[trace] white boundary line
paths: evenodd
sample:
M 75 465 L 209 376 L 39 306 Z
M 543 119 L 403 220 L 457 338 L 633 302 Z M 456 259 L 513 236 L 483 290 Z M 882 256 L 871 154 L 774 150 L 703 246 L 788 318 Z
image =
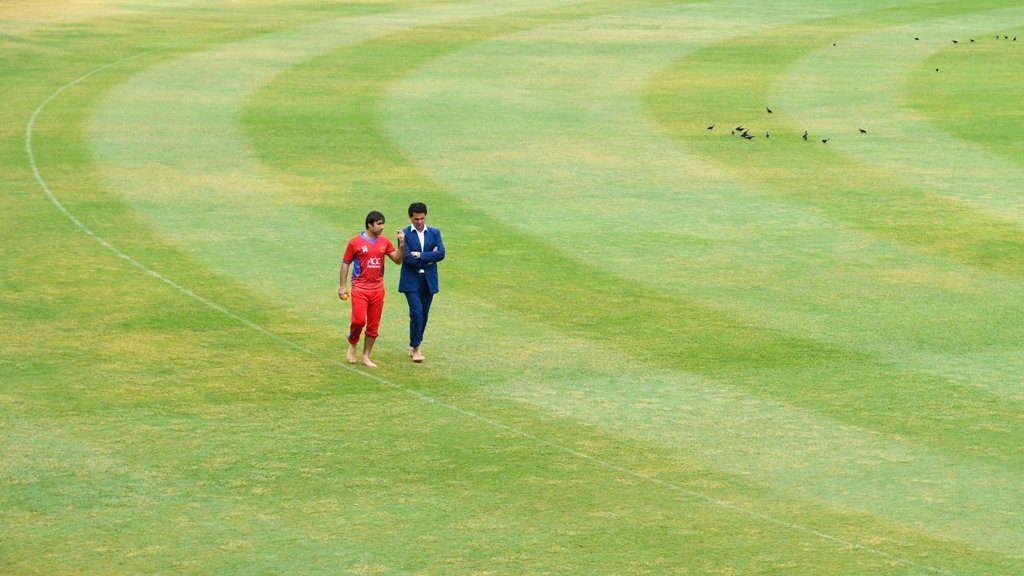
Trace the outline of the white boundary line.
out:
M 181 285 L 138 261 L 95 233 L 62 204 L 43 177 L 37 163 L 32 142 L 32 137 L 36 121 L 45 108 L 67 90 L 106 70 L 160 51 L 152 50 L 102 66 L 60 87 L 40 104 L 31 115 L 26 125 L 25 148 L 32 171 L 47 198 L 69 220 L 79 229 L 109 251 L 140 271 L 175 289 L 190 298 L 285 346 L 306 354 L 316 359 L 345 368 L 392 389 L 409 394 L 426 403 L 435 404 L 502 431 L 508 432 L 554 450 L 584 460 L 602 468 L 652 484 L 705 503 L 793 531 L 807 534 L 832 543 L 880 557 L 899 564 L 939 574 L 953 574 L 945 570 L 917 563 L 872 547 L 846 540 L 804 525 L 788 522 L 659 478 L 644 475 L 616 464 L 551 441 L 452 404 L 438 400 L 426 394 L 353 367 L 342 361 L 322 354 L 268 330 Z

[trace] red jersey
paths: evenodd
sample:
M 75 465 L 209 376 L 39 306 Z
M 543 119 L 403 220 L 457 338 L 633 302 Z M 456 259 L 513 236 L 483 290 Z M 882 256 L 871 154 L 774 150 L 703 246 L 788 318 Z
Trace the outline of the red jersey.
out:
M 352 291 L 385 291 L 385 286 L 383 281 L 385 256 L 397 250 L 387 237 L 379 236 L 372 240 L 368 239 L 363 232 L 349 241 L 343 257 L 343 261 L 350 264 L 354 262 L 352 276 Z

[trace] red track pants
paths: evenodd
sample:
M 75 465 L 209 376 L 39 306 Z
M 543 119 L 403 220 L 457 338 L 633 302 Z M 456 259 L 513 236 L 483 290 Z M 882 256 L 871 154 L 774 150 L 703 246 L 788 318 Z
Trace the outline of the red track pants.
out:
M 347 339 L 350 344 L 357 344 L 364 329 L 367 337 L 376 338 L 378 334 L 386 292 L 382 291 L 370 292 L 360 291 L 351 293 L 351 303 L 352 301 L 350 331 Z

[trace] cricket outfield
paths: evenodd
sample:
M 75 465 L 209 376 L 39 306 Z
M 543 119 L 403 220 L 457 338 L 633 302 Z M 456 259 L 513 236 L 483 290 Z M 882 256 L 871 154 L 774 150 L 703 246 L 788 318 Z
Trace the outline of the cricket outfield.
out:
M 27 2 L 0 3 L 0 399 L 0 574 L 33 574 L 1015 574 L 1024 572 L 1024 117 L 1016 96 L 1024 92 L 1024 8 L 1012 2 L 839 1 L 499 0 Z M 374 370 L 344 362 L 348 307 L 335 294 L 341 253 L 369 210 L 382 210 L 390 234 L 416 199 L 427 203 L 448 249 L 420 365 L 407 358 L 407 316 L 393 266 Z

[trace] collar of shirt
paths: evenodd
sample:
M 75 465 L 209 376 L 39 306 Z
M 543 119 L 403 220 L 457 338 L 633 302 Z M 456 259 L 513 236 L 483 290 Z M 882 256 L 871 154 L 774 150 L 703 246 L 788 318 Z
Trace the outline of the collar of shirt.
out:
M 420 241 L 421 250 L 424 249 L 425 243 L 425 235 L 428 227 L 425 224 L 422 231 L 417 230 L 414 226 L 410 226 L 411 230 L 416 233 Z

